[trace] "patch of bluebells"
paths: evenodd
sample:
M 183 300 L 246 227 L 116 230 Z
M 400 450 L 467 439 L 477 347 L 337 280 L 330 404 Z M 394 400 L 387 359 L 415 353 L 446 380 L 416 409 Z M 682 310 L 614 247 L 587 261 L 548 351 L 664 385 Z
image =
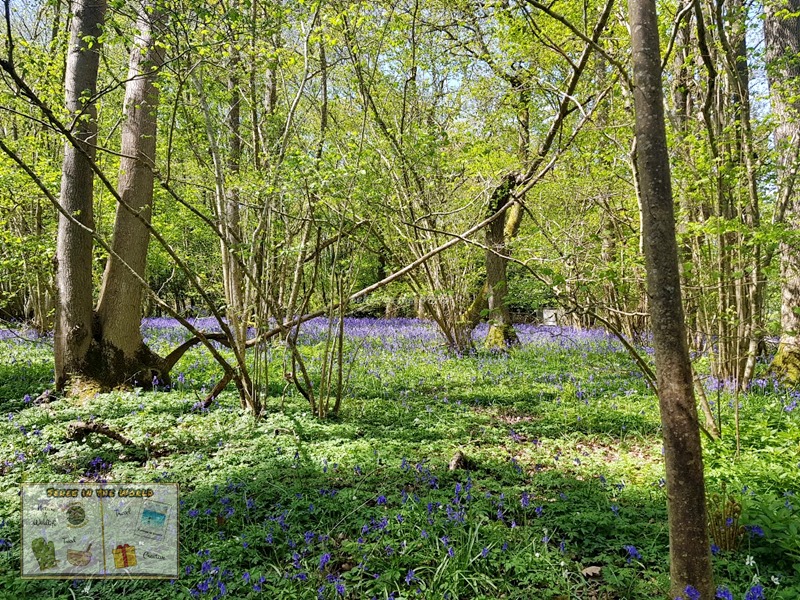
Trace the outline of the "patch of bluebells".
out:
M 101 483 L 106 482 L 105 477 L 112 468 L 112 463 L 105 461 L 102 457 L 96 456 L 90 462 L 87 468 L 83 474 L 83 478 Z
M 446 536 L 439 537 L 448 556 L 453 557 L 459 537 L 452 534 L 454 528 L 464 523 L 468 516 L 466 505 L 469 500 L 468 481 L 467 486 L 456 484 L 452 499 L 448 502 L 441 498 L 442 502 L 427 502 L 428 522 L 433 526 L 445 525 L 455 541 Z M 287 539 L 285 543 L 293 545 L 292 564 L 299 572 L 290 573 L 291 577 L 299 581 L 305 581 L 314 575 L 314 557 L 319 556 L 318 568 L 323 574 L 334 566 L 335 562 L 328 551 L 322 554 L 311 552 L 295 541 Z M 421 483 L 432 489 L 439 489 L 439 480 L 424 461 L 414 466 L 404 457 L 401 463 L 401 471 L 413 475 L 417 484 Z M 393 515 L 389 512 L 389 516 L 379 520 L 371 519 L 364 534 L 373 542 L 377 541 L 387 530 L 391 530 L 403 524 L 403 517 L 399 514 Z M 203 561 L 200 570 L 202 574 L 208 576 L 203 582 L 207 593 L 218 592 L 219 596 L 228 593 L 223 581 L 211 577 L 221 576 L 209 558 Z M 296 524 L 289 525 L 289 514 L 297 515 L 297 511 L 289 511 L 276 504 L 272 509 L 274 514 L 266 519 L 271 529 L 279 527 L 282 532 L 287 532 Z M 326 576 L 327 584 L 318 588 L 331 595 L 345 596 L 344 584 L 335 572 Z M 508 507 L 508 516 L 504 517 L 504 505 L 502 497 L 498 500 L 492 499 L 498 520 L 511 519 L 512 507 Z M 295 540 L 302 539 L 306 546 L 312 546 L 316 542 L 313 532 L 307 531 L 303 534 L 301 528 L 296 534 Z M 253 591 L 260 592 L 265 581 L 263 577 L 257 582 L 251 582 L 250 572 L 246 572 L 241 576 L 246 584 L 253 583 Z M 627 553 L 627 562 L 631 563 L 633 559 L 641 560 L 641 555 L 634 545 L 624 547 Z M 554 341 L 552 333 L 555 328 L 549 330 L 541 331 L 530 330 L 529 334 L 549 338 L 550 343 Z M 405 583 L 410 586 L 419 579 L 413 569 L 409 569 L 405 576 Z M 527 492 L 523 492 L 520 502 L 524 509 L 531 507 L 531 495 Z M 760 592 L 755 585 L 747 594 L 753 593 L 752 597 L 748 595 L 748 600 L 757 600 L 763 596 L 763 587 Z M 386 495 L 379 494 L 376 500 L 377 506 L 387 506 Z M 748 529 L 751 536 L 763 535 L 763 530 L 757 526 L 751 526 L 753 530 Z M 522 437 L 512 429 L 509 435 L 513 441 L 522 441 Z M 484 546 L 479 553 L 481 557 L 486 558 L 490 551 L 489 546 Z M 399 553 L 403 552 L 398 545 L 396 551 L 388 544 L 382 543 L 381 547 Z M 269 545 L 274 542 L 273 531 L 269 531 L 265 539 Z M 190 517 L 195 518 L 199 516 L 200 511 L 195 508 L 188 511 Z M 430 537 L 435 541 L 440 533 L 432 527 Z M 414 506 L 405 511 L 409 517 L 408 522 L 413 522 L 412 514 Z M 543 512 L 542 506 L 536 506 L 534 510 L 537 516 L 541 516 Z M 356 476 L 362 476 L 361 468 L 357 466 L 352 469 Z M 404 505 L 409 496 L 404 488 L 401 492 Z M 429 539 L 427 530 L 420 530 L 420 538 Z M 366 557 L 358 566 L 366 573 L 366 571 Z M 225 497 L 219 501 L 224 506 L 228 506 L 231 502 Z M 615 504 L 610 508 L 614 514 L 618 515 L 619 508 Z M 559 547 L 562 553 L 566 551 L 565 542 L 563 539 Z M 320 496 L 326 496 L 328 491 L 322 488 L 319 492 Z M 502 544 L 503 551 L 508 550 L 508 541 Z M 726 600 L 728 596 L 719 596 L 721 590 L 717 590 L 717 597 Z M 325 461 L 322 471 L 327 472 L 327 461 Z M 246 499 L 248 508 L 255 508 L 250 505 L 251 499 Z M 687 587 L 686 594 L 692 600 L 689 589 Z M 607 342 L 598 338 L 597 342 L 602 344 Z M 566 495 L 560 495 L 561 500 L 567 500 Z M 330 497 L 334 496 L 335 490 L 330 490 Z M 517 468 L 516 461 L 512 459 L 512 465 Z M 425 501 L 420 503 L 420 508 L 425 507 Z M 299 465 L 299 458 L 296 453 L 296 460 Z M 0 540 L 0 550 L 2 550 L 2 540 Z M 605 485 L 604 477 L 600 481 Z M 444 509 L 437 513 L 436 509 Z M 322 578 L 322 573 L 316 577 Z M 390 493 L 397 493 L 396 489 Z M 415 495 L 418 503 L 420 499 Z M 398 526 L 394 525 L 395 520 Z M 363 538 L 360 543 L 364 543 Z

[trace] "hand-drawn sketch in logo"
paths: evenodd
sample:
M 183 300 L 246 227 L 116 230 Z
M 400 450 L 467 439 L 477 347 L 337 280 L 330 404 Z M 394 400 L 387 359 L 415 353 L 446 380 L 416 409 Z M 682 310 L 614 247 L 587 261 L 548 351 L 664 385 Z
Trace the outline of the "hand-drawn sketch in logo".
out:
M 66 507 L 67 520 L 69 527 L 82 527 L 87 524 L 87 520 L 86 511 L 80 503 L 72 503 Z
M 82 567 L 88 565 L 91 561 L 92 555 L 90 551 L 92 545 L 91 542 L 85 550 L 81 550 L 67 549 L 67 560 L 71 565 Z
M 37 561 L 41 571 L 51 568 L 57 565 L 57 561 L 55 557 L 55 549 L 53 541 L 47 541 L 42 536 L 31 540 L 31 548 Z
M 165 534 L 169 515 L 171 509 L 170 505 L 160 502 L 150 500 L 143 503 L 141 512 L 137 524 L 136 533 L 152 538 L 157 538 Z

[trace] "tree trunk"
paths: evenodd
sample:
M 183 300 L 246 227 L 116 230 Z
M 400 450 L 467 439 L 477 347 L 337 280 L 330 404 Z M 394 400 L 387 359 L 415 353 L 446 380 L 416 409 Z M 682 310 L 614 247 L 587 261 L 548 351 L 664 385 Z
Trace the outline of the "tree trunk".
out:
M 486 229 L 486 282 L 489 328 L 485 343 L 486 348 L 492 350 L 505 350 L 508 346 L 520 343 L 512 324 L 509 310 L 506 303 L 508 290 L 505 227 L 508 211 L 505 216 L 492 222 Z M 511 174 L 494 192 L 490 202 L 488 217 L 493 214 L 508 201 L 516 181 L 516 175 Z
M 243 348 L 246 340 L 247 326 L 246 305 L 244 295 L 244 278 L 241 263 L 233 253 L 240 252 L 242 241 L 242 233 L 238 182 L 232 181 L 225 186 L 224 197 L 218 200 L 223 205 L 219 207 L 220 220 L 223 225 L 222 229 L 226 236 L 226 240 L 221 247 L 223 266 L 225 294 L 228 306 L 227 315 L 238 344 Z M 239 63 L 238 52 L 234 49 L 230 66 L 231 72 L 228 81 L 228 89 L 230 97 L 227 121 L 229 138 L 227 164 L 228 174 L 235 179 L 239 175 L 241 158 L 240 117 L 241 96 L 238 77 L 236 73 Z
M 75 0 L 65 82 L 67 110 L 76 118 L 74 135 L 81 144 L 84 154 L 68 142 L 65 146 L 61 185 L 61 203 L 65 210 L 85 226 L 93 229 L 93 174 L 91 163 L 95 155 L 96 133 L 96 116 L 95 99 L 99 59 L 99 37 L 102 31 L 106 9 L 106 0 Z M 71 376 L 85 370 L 93 330 L 92 297 L 92 238 L 90 234 L 71 222 L 63 216 L 59 216 L 56 253 L 56 285 L 57 295 L 54 343 L 55 355 L 55 386 L 63 390 Z
M 795 190 L 795 184 L 800 136 L 800 123 L 797 118 L 800 104 L 796 99 L 797 84 L 800 79 L 800 64 L 796 61 L 800 50 L 800 19 L 796 16 L 800 10 L 800 0 L 786 0 L 765 5 L 764 35 L 766 47 L 767 73 L 770 86 L 772 109 L 776 122 L 774 137 L 777 153 L 779 201 L 785 208 L 785 217 L 794 236 L 800 228 L 800 200 Z M 772 370 L 793 384 L 800 382 L 800 253 L 795 242 L 784 240 L 781 244 L 781 336 L 779 348 L 771 366 Z
M 629 0 L 629 12 L 635 87 L 634 97 L 635 115 L 636 159 L 640 181 L 644 246 L 659 400 L 663 433 L 668 500 L 670 547 L 671 598 L 682 597 L 688 585 L 698 590 L 701 598 L 714 598 L 714 591 L 706 512 L 704 477 L 700 436 L 681 300 L 679 270 L 669 162 L 665 131 L 658 24 L 654 0 Z
M 131 212 L 121 204 L 117 206 L 112 250 L 120 257 L 110 256 L 107 262 L 97 308 L 97 328 L 90 375 L 106 387 L 128 382 L 145 386 L 153 384 L 154 377 L 162 384 L 168 383 L 168 374 L 163 371 L 162 360 L 144 345 L 140 331 L 144 288 L 131 271 L 144 277 L 150 234 L 141 219 L 149 223 L 151 218 L 154 182 L 153 168 L 155 161 L 159 91 L 155 80 L 163 59 L 162 51 L 155 42 L 160 15 L 157 10 L 143 10 L 137 20 L 137 32 L 131 54 L 129 72 L 126 87 L 118 190 L 121 197 L 135 212 Z

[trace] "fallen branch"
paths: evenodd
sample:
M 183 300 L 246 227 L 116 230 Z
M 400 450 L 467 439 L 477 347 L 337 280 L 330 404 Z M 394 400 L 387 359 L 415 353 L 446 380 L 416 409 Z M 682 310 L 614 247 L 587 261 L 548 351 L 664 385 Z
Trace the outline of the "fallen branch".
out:
M 111 429 L 102 423 L 78 421 L 69 425 L 67 429 L 66 441 L 82 441 L 91 433 L 99 434 L 114 440 L 120 443 L 124 446 L 136 446 L 135 443 L 121 434 Z

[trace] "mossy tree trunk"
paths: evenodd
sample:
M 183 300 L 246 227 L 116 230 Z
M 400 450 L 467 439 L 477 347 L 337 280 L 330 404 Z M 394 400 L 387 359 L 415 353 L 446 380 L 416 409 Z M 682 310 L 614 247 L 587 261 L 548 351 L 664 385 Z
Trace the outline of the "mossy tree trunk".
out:
M 781 338 L 779 348 L 771 366 L 774 372 L 792 384 L 800 383 L 800 252 L 798 248 L 798 233 L 800 229 L 800 199 L 795 191 L 798 156 L 800 149 L 800 103 L 797 99 L 796 91 L 800 78 L 800 20 L 797 16 L 800 12 L 800 0 L 783 0 L 765 4 L 764 31 L 768 77 L 770 88 L 772 109 L 776 124 L 774 135 L 777 156 L 780 210 L 784 211 L 792 238 L 781 242 Z
M 489 330 L 485 342 L 485 348 L 492 350 L 505 350 L 510 346 L 520 343 L 511 322 L 510 312 L 506 302 L 508 291 L 507 266 L 508 261 L 505 228 L 508 212 L 503 218 L 494 220 L 486 229 L 486 284 Z M 502 183 L 494 192 L 490 201 L 488 217 L 492 215 L 508 202 L 516 181 L 516 175 L 512 174 L 507 176 Z

